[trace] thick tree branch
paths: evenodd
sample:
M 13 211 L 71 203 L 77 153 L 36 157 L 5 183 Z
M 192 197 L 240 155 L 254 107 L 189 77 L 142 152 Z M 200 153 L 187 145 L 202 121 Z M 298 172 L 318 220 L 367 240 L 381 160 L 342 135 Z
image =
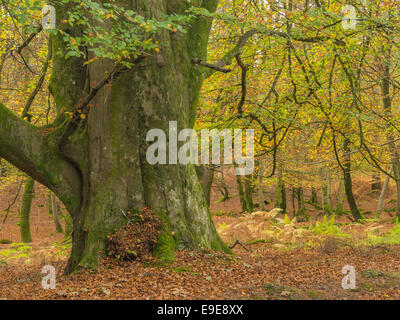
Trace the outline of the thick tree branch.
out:
M 77 170 L 67 161 L 58 152 L 54 135 L 45 130 L 34 126 L 23 120 L 16 114 L 0 103 L 0 156 L 8 161 L 22 171 L 49 188 L 56 193 L 72 214 L 80 205 L 81 200 L 80 189 L 81 179 Z
M 241 83 L 242 92 L 241 99 L 238 106 L 238 112 L 239 116 L 242 116 L 243 112 L 243 106 L 245 105 L 247 93 L 247 84 L 246 82 L 247 78 L 247 74 L 248 68 L 243 62 L 240 57 L 240 55 L 237 55 L 236 58 L 237 62 L 241 69 L 242 70 Z
M 192 63 L 197 65 L 205 67 L 213 70 L 216 71 L 223 73 L 229 73 L 233 70 L 232 69 L 217 67 L 219 66 L 209 63 L 208 63 L 200 59 L 196 58 L 195 58 L 191 60 Z

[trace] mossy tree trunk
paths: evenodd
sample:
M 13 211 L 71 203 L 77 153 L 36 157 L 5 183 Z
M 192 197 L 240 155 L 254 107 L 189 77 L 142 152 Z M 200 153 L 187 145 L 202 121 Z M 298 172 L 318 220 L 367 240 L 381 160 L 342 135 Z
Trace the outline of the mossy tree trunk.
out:
M 349 146 L 351 142 L 346 138 L 344 142 L 344 153 L 343 169 L 342 167 L 343 173 L 343 177 L 346 197 L 350 208 L 351 213 L 355 221 L 362 219 L 362 215 L 358 208 L 354 195 L 353 191 L 351 171 L 351 161 L 350 150 Z
M 295 202 L 296 196 L 296 189 L 293 185 L 291 192 L 292 190 L 291 195 L 292 211 L 293 218 L 294 217 L 296 217 L 296 206 Z
M 32 238 L 30 228 L 30 220 L 31 206 L 34 195 L 34 188 L 35 180 L 31 178 L 27 178 L 26 183 L 25 181 L 24 191 L 22 199 L 22 203 L 19 212 L 19 223 L 21 239 L 21 242 L 26 243 L 32 243 Z
M 249 175 L 250 176 L 245 176 L 244 180 L 245 184 L 244 182 L 245 190 L 244 188 L 246 203 L 247 209 L 246 211 L 250 212 L 250 213 L 254 211 L 253 193 L 254 187 L 253 181 L 253 177 Z
M 394 151 L 393 154 L 394 155 L 392 161 L 393 175 L 395 179 L 396 187 L 396 199 L 397 197 L 396 206 L 396 215 L 399 219 L 400 217 L 400 163 L 399 156 L 397 151 Z
M 283 171 L 281 167 L 279 167 L 276 189 L 275 202 L 275 207 L 278 208 L 282 209 L 284 213 L 286 212 L 287 208 L 286 195 L 286 191 L 285 184 L 283 178 Z
M 173 259 L 175 250 L 187 248 L 209 248 L 228 251 L 216 232 L 194 165 L 150 165 L 146 160 L 146 152 L 149 144 L 146 140 L 147 131 L 158 128 L 168 133 L 169 121 L 177 121 L 179 130 L 194 127 L 197 104 L 202 83 L 208 70 L 192 63 L 192 59 L 206 59 L 208 39 L 212 20 L 201 16 L 189 26 L 187 33 L 163 31 L 156 38 L 160 43 L 160 53 L 147 57 L 136 66 L 99 90 L 91 103 L 94 107 L 89 109 L 86 119 L 71 123 L 65 111 L 72 112 L 90 85 L 100 83 L 113 68 L 113 63 L 101 59 L 85 66 L 82 58 L 65 58 L 57 54 L 53 55 L 54 64 L 50 88 L 56 102 L 58 116 L 51 128 L 38 128 L 24 121 L 0 103 L 0 155 L 52 190 L 64 204 L 71 215 L 73 223 L 72 250 L 66 271 L 70 273 L 81 267 L 95 269 L 106 248 L 107 235 L 126 223 L 123 213 L 145 207 L 151 208 L 164 222 L 164 230 L 153 253 L 165 261 Z M 119 1 L 126 8 L 148 17 L 159 17 L 163 14 L 184 14 L 190 3 L 180 0 Z M 192 1 L 194 5 L 202 6 L 212 12 L 216 10 L 218 0 Z M 53 53 L 66 52 L 65 45 L 60 36 L 54 36 L 53 41 Z M 58 26 L 64 18 L 65 7 L 61 2 L 53 1 L 57 11 Z M 65 31 L 74 34 L 80 34 L 79 28 L 65 25 Z M 94 57 L 90 53 L 88 59 Z
M 337 193 L 335 210 L 336 214 L 342 214 L 343 212 L 344 193 L 344 181 L 342 177 L 339 180 L 338 190 Z
M 242 178 L 241 176 L 237 175 L 236 174 L 236 179 L 238 190 L 241 207 L 242 208 L 242 212 L 246 212 L 247 210 L 247 205 L 246 198 L 243 185 Z
M 265 211 L 266 207 L 265 206 L 265 200 L 263 186 L 263 175 L 265 170 L 265 166 L 261 166 L 258 172 L 257 186 L 258 196 L 259 207 L 261 211 Z
M 299 222 L 300 221 L 304 221 L 306 220 L 308 215 L 307 212 L 305 205 L 304 196 L 304 192 L 302 187 L 298 187 L 297 189 L 296 187 L 296 199 L 297 197 L 298 208 L 296 216 Z
M 381 178 L 379 174 L 376 173 L 372 175 L 371 180 L 371 192 L 379 192 L 382 188 L 382 182 Z
M 3 175 L 5 170 L 4 170 L 2 158 L 0 156 L 0 179 Z
M 248 176 L 247 175 L 244 179 L 244 184 L 243 181 L 242 176 L 238 175 L 236 177 L 240 201 L 243 213 L 244 212 L 248 212 L 250 213 L 254 211 L 253 194 L 253 184 L 252 177 Z
M 322 206 L 326 214 L 332 214 L 332 202 L 331 181 L 331 174 L 329 169 L 322 170 L 321 177 L 321 178 L 323 182 L 322 191 Z
M 380 195 L 378 202 L 377 210 L 376 214 L 376 218 L 380 218 L 384 203 L 384 201 L 387 189 L 389 184 L 390 178 L 391 177 L 387 176 L 384 181 L 384 182 Z M 389 172 L 391 175 L 392 171 L 392 167 Z
M 391 52 L 390 46 L 384 49 L 383 55 L 385 59 L 383 64 L 384 74 L 380 85 L 383 104 L 384 109 L 386 116 L 388 120 L 387 129 L 387 134 L 388 146 L 390 153 L 392 157 L 392 169 L 393 177 L 395 178 L 397 203 L 396 208 L 396 216 L 400 219 L 400 156 L 396 145 L 394 133 L 390 125 L 390 121 L 394 116 L 392 108 L 393 101 L 392 103 L 391 85 L 392 81 L 391 76 Z
M 318 205 L 318 196 L 317 189 L 314 187 L 312 187 L 311 190 L 311 197 L 310 202 L 314 204 Z
M 223 168 L 221 171 L 221 176 L 220 180 L 218 184 L 219 191 L 221 192 L 222 196 L 222 197 L 219 202 L 224 202 L 229 199 L 229 190 L 225 182 L 224 173 Z

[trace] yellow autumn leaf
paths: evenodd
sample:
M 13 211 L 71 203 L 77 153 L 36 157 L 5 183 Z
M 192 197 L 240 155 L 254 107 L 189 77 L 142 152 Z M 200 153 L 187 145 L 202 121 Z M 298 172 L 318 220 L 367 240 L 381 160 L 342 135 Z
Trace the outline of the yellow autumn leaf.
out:
M 91 63 L 98 59 L 98 58 L 96 55 L 95 57 L 85 62 L 84 61 L 84 65 L 90 64 Z

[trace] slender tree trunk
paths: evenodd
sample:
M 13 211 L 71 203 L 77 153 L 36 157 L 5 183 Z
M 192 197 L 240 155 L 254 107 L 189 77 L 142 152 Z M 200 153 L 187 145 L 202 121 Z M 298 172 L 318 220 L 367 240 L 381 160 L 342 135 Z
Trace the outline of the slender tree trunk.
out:
M 381 84 L 381 92 L 384 110 L 387 117 L 390 121 L 394 116 L 392 108 L 391 87 L 391 50 L 392 44 L 388 47 L 383 47 L 383 54 L 382 54 L 385 59 L 383 64 L 384 74 Z M 389 123 L 387 126 L 387 137 L 389 150 L 392 156 L 392 170 L 396 185 L 397 204 L 396 209 L 396 216 L 400 219 L 400 161 L 398 149 L 396 146 L 394 132 L 393 134 L 392 130 Z
M 336 205 L 335 210 L 337 214 L 342 214 L 343 212 L 343 205 L 345 192 L 344 187 L 344 181 L 342 177 L 340 177 L 339 182 L 337 194 L 336 201 Z
M 327 176 L 326 180 L 327 186 L 327 195 L 329 207 L 330 212 L 332 212 L 332 206 L 333 208 L 332 199 L 332 177 L 330 169 L 328 168 L 326 172 Z
M 56 229 L 56 233 L 63 233 L 63 229 L 60 222 L 59 218 L 60 210 L 59 205 L 58 205 L 56 196 L 53 193 L 49 192 L 49 212 L 53 217 Z
M 264 168 L 259 167 L 261 168 L 260 169 L 258 173 L 258 187 L 257 185 L 258 197 L 259 207 L 261 211 L 265 211 L 266 207 L 265 206 L 265 201 L 263 187 L 263 180 Z
M 349 145 L 350 143 L 348 139 L 345 139 L 344 144 L 344 150 L 345 156 L 344 154 L 343 172 L 345 191 L 346 196 L 350 209 L 350 210 L 355 221 L 362 219 L 362 216 L 358 208 L 353 192 L 352 184 L 351 169 L 351 163 L 350 150 Z
M 371 188 L 371 192 L 377 192 L 381 190 L 382 188 L 382 184 L 381 179 L 379 175 L 380 174 L 373 174 L 372 177 Z
M 221 173 L 221 177 L 218 183 L 218 188 L 219 190 L 222 195 L 222 198 L 218 201 L 220 202 L 224 202 L 229 199 L 229 191 L 227 186 L 226 185 L 224 175 L 224 171 L 222 167 Z
M 7 45 L 5 49 L 5 53 L 1 55 L 0 56 L 0 86 L 2 82 L 2 73 L 7 57 L 7 51 L 9 50 L 9 46 Z
M 1 156 L 0 159 L 0 179 L 3 175 L 3 162 Z
M 397 197 L 396 206 L 396 216 L 400 218 L 400 161 L 396 150 L 392 163 L 393 163 L 393 174 L 396 180 L 395 179 L 396 187 L 396 199 Z
M 35 180 L 31 178 L 27 178 L 25 185 L 22 201 L 21 207 L 19 211 L 19 224 L 20 228 L 21 242 L 26 243 L 31 243 L 32 241 L 31 233 L 30 228 L 30 219 L 31 205 L 34 195 L 34 186 Z
M 237 175 L 236 178 L 238 189 L 239 196 L 242 210 L 242 212 L 246 212 L 247 211 L 247 207 L 246 198 L 243 185 L 242 178 L 241 176 Z
M 311 201 L 311 203 L 318 205 L 318 196 L 317 189 L 314 187 L 312 187 L 311 192 L 312 193 L 310 201 Z
M 209 167 L 205 165 L 201 165 L 196 167 L 196 169 L 200 182 L 202 185 L 206 199 L 208 206 L 210 206 L 211 197 L 211 193 L 214 177 L 214 169 Z
M 323 208 L 325 213 L 330 214 L 332 214 L 332 203 L 331 182 L 331 174 L 329 169 L 324 169 L 326 170 L 323 170 L 321 175 L 324 182 L 322 189 Z
M 302 187 L 298 187 L 297 189 L 296 187 L 296 195 L 298 206 L 298 210 L 296 215 L 299 220 L 299 221 L 303 221 L 307 219 L 307 212 L 305 207 L 304 196 L 304 192 Z
M 295 203 L 296 195 L 296 188 L 294 187 L 292 187 L 291 197 L 292 203 L 293 213 L 293 217 L 296 217 L 296 207 Z
M 245 176 L 244 181 L 245 181 L 244 185 L 245 189 L 245 194 L 247 210 L 246 211 L 250 212 L 250 213 L 254 211 L 253 192 L 254 187 L 253 184 L 253 177 L 251 176 Z
M 286 195 L 285 184 L 283 180 L 283 171 L 281 167 L 280 166 L 278 170 L 277 185 L 276 190 L 275 207 L 283 210 L 283 212 L 286 212 L 287 210 Z
M 385 196 L 387 189 L 389 184 L 390 178 L 388 175 L 385 179 L 380 195 L 378 202 L 376 217 L 379 218 L 380 218 L 382 212 Z M 392 167 L 389 172 L 391 174 L 393 169 Z

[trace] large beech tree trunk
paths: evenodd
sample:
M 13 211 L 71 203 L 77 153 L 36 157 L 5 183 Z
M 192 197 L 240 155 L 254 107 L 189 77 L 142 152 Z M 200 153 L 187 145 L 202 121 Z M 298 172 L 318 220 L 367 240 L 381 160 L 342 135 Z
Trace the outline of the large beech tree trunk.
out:
M 63 202 L 73 219 L 72 250 L 66 272 L 70 273 L 81 267 L 95 268 L 105 249 L 107 235 L 126 223 L 123 213 L 146 207 L 152 208 L 165 224 L 154 252 L 161 259 L 172 260 L 174 250 L 188 248 L 195 249 L 201 247 L 228 250 L 216 232 L 194 165 L 150 165 L 146 160 L 146 153 L 149 143 L 145 141 L 147 132 L 152 129 L 161 129 L 168 133 L 169 121 L 178 121 L 178 130 L 193 127 L 199 93 L 206 71 L 190 62 L 192 58 L 206 59 L 207 45 L 212 20 L 205 18 L 198 18 L 186 33 L 164 31 L 157 37 L 160 44 L 160 53 L 147 57 L 131 70 L 100 89 L 93 100 L 86 118 L 72 124 L 64 111 L 72 112 L 90 86 L 100 83 L 113 67 L 113 63 L 99 60 L 85 66 L 81 58 L 67 59 L 58 55 L 53 55 L 54 65 L 50 88 L 57 104 L 58 116 L 52 128 L 37 128 L 21 120 L 0 104 L 0 155 L 51 189 Z M 186 1 L 176 0 L 120 1 L 126 9 L 131 9 L 145 16 L 159 17 L 163 14 L 183 14 L 189 5 Z M 191 1 L 212 11 L 216 11 L 217 0 Z M 61 38 L 55 37 L 53 41 L 53 52 L 66 52 Z M 66 9 L 56 2 L 57 19 L 61 20 Z M 75 27 L 64 31 L 79 35 L 80 30 Z

